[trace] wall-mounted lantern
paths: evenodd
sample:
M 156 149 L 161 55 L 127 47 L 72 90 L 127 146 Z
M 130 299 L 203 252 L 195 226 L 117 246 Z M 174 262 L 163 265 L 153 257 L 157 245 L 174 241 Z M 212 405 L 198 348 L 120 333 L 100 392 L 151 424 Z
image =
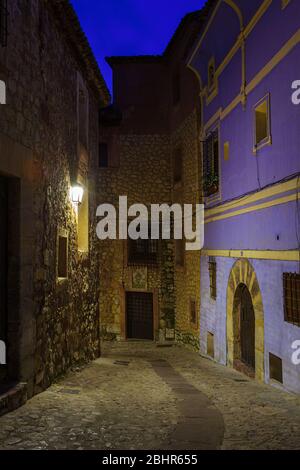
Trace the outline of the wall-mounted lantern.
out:
M 84 192 L 84 190 L 82 186 L 78 185 L 75 185 L 71 187 L 70 195 L 71 193 L 71 199 L 72 203 L 78 206 L 82 203 Z

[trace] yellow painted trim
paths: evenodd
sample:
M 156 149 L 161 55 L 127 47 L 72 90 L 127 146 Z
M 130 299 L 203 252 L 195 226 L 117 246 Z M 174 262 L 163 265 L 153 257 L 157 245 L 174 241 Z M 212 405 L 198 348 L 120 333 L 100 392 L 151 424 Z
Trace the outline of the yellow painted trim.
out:
M 204 127 L 204 132 L 206 133 L 209 129 L 209 128 L 213 126 L 217 120 L 221 118 L 222 110 L 222 108 L 219 108 L 215 114 L 211 117 Z
M 292 194 L 275 200 L 260 204 L 256 205 L 246 208 L 229 213 L 218 216 L 213 217 L 207 220 L 206 218 L 205 223 L 205 224 L 234 217 L 238 216 L 239 215 L 243 215 L 248 213 L 255 212 L 271 207 L 278 205 L 281 205 L 289 202 L 296 201 L 297 197 L 297 195 L 296 194 Z M 300 193 L 299 191 L 298 195 L 300 198 Z
M 218 80 L 220 75 L 238 50 L 242 48 L 242 82 L 241 92 L 225 109 L 221 108 L 205 125 L 205 129 L 208 129 L 217 118 L 224 119 L 241 103 L 245 103 L 245 98 L 247 94 L 251 93 L 266 76 L 285 58 L 300 41 L 300 28 L 295 34 L 269 62 L 263 68 L 252 80 L 247 86 L 245 83 L 246 76 L 245 47 L 245 40 L 249 35 L 257 23 L 272 3 L 272 0 L 265 0 L 249 24 L 241 34 L 236 43 L 220 65 L 216 71 L 216 79 Z M 190 64 L 198 48 L 196 47 L 193 55 L 189 62 L 188 67 L 195 71 L 193 67 Z M 207 93 L 206 88 L 202 92 L 205 96 Z M 218 4 L 216 8 L 220 5 Z
M 300 252 L 296 250 L 286 251 L 277 251 L 257 250 L 201 250 L 201 256 L 208 256 L 230 258 L 253 259 L 269 260 L 280 261 L 285 261 L 298 262 L 300 259 Z
M 236 42 L 223 61 L 219 66 L 216 72 L 217 76 L 221 73 L 241 46 L 242 38 L 247 38 L 247 37 L 272 3 L 272 0 L 265 0 L 244 30 L 242 35 L 240 35 Z M 193 53 L 188 62 L 188 66 L 190 66 L 206 35 L 209 29 L 222 2 L 223 1 L 219 0 L 199 41 L 195 48 Z M 223 0 L 227 4 L 231 3 L 233 4 L 234 2 L 230 0 Z M 240 9 L 236 6 L 236 12 Z
M 277 195 L 290 191 L 297 189 L 298 185 L 298 179 L 297 177 L 292 180 L 269 187 L 251 195 L 245 196 L 239 199 L 208 210 L 206 212 L 206 217 L 208 218 L 216 214 L 219 214 L 229 210 L 259 201 Z
M 245 37 L 246 38 L 248 37 L 258 22 L 262 17 L 268 9 L 272 3 L 273 0 L 265 0 L 257 11 L 256 13 L 250 21 L 248 25 L 246 27 L 244 31 Z
M 282 7 L 282 11 L 283 10 L 287 7 L 290 2 L 290 0 L 281 0 Z
M 249 94 L 278 64 L 287 56 L 300 41 L 300 29 L 298 29 L 296 33 L 291 37 L 279 51 L 263 68 L 246 87 L 246 93 Z
M 234 10 L 238 17 L 239 19 L 241 32 L 243 30 L 244 26 L 243 16 L 241 11 L 239 7 L 237 6 L 233 0 L 222 0 L 229 6 Z
M 203 41 L 209 29 L 222 2 L 222 0 L 219 0 L 209 20 L 201 37 L 188 63 L 188 65 L 190 65 L 195 56 Z

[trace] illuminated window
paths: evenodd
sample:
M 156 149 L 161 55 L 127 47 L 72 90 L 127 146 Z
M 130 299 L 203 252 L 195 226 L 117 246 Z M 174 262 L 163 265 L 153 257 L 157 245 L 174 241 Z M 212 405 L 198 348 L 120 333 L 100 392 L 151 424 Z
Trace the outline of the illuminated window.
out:
M 269 95 L 260 101 L 254 108 L 254 123 L 255 129 L 254 144 L 254 148 L 257 149 L 267 144 L 271 143 L 270 126 L 270 104 Z
M 81 252 L 89 252 L 89 194 L 86 188 L 84 191 L 82 202 L 78 207 L 78 250 Z
M 68 277 L 68 236 L 67 231 L 63 230 L 60 230 L 58 234 L 57 245 L 57 278 L 60 279 L 67 279 Z

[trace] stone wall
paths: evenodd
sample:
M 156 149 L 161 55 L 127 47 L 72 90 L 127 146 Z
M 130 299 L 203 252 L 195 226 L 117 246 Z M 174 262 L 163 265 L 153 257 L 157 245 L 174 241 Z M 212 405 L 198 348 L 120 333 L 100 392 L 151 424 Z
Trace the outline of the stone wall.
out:
M 199 349 L 200 307 L 200 251 L 185 251 L 184 258 L 184 266 L 175 266 L 176 317 L 176 336 L 178 341 L 188 345 L 195 349 Z M 196 109 L 178 128 L 172 135 L 172 147 L 173 151 L 179 145 L 182 150 L 183 160 L 182 183 L 179 187 L 173 189 L 173 201 L 183 204 L 193 204 L 195 211 L 195 204 L 200 203 L 200 185 L 199 180 L 201 174 L 199 170 L 198 125 Z M 196 306 L 197 318 L 195 323 L 191 321 L 191 301 L 196 302 Z
M 112 132 L 115 136 L 115 144 L 118 149 L 118 167 L 100 169 L 98 184 L 99 194 L 99 202 L 112 204 L 118 207 L 118 196 L 128 196 L 128 206 L 137 203 L 144 203 L 148 208 L 152 204 L 171 203 L 171 173 L 170 138 L 165 135 L 146 135 L 122 134 L 122 129 L 116 134 L 114 128 L 109 131 L 102 130 L 102 139 L 108 138 L 108 133 Z M 106 240 L 100 242 L 100 303 L 101 329 L 103 337 L 110 339 L 126 339 L 124 295 L 126 291 L 134 290 L 133 279 L 134 272 L 142 267 L 127 265 L 127 242 L 120 240 Z M 142 290 L 153 293 L 156 304 L 154 308 L 155 322 L 156 326 L 155 337 L 159 339 L 159 330 L 163 330 L 167 327 L 174 329 L 174 284 L 173 241 L 160 241 L 159 263 L 155 266 L 142 266 L 147 272 L 145 285 Z
M 89 136 L 87 170 L 90 215 L 89 253 L 79 253 L 77 241 L 77 218 L 76 211 L 70 200 L 70 186 L 78 174 L 79 163 L 77 107 L 77 71 L 86 79 L 87 73 L 65 36 L 60 33 L 55 20 L 42 0 L 23 1 L 15 0 L 9 2 L 9 34 L 7 47 L 0 48 L 0 76 L 7 84 L 7 105 L 0 107 L 0 171 L 9 177 L 17 177 L 21 184 L 19 207 L 21 224 L 19 237 L 20 307 L 13 326 L 19 339 L 18 354 L 19 369 L 16 378 L 28 382 L 29 395 L 45 388 L 60 374 L 66 371 L 72 364 L 89 360 L 99 355 L 98 274 L 99 270 L 95 223 L 96 194 L 95 187 L 95 171 L 98 154 L 98 111 L 100 100 L 90 83 L 86 81 L 89 92 Z M 57 237 L 59 228 L 68 232 L 68 279 L 59 283 L 57 279 Z M 8 344 L 8 361 L 13 349 L 12 345 Z

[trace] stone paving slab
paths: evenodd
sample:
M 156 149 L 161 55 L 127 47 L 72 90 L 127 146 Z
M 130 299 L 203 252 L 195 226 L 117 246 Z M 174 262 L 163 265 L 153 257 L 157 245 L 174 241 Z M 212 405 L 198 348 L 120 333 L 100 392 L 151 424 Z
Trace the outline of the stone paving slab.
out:
M 187 450 L 220 447 L 224 449 L 300 449 L 300 397 L 258 383 L 234 371 L 202 358 L 198 354 L 177 346 L 170 348 L 158 348 L 152 343 L 134 343 L 104 343 L 102 358 L 81 369 L 72 372 L 41 394 L 28 401 L 25 406 L 0 418 L 0 449 L 173 449 L 175 445 Z M 224 426 L 224 437 L 219 444 L 217 436 L 223 435 L 222 422 Z M 155 370 L 160 363 L 161 374 Z M 211 430 L 205 433 L 208 422 Z

